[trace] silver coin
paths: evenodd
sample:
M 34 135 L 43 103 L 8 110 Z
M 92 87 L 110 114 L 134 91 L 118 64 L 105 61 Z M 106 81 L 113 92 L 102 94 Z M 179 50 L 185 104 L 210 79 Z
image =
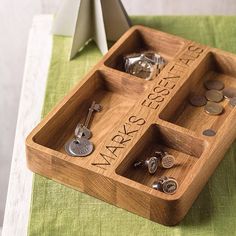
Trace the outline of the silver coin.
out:
M 155 157 L 151 157 L 147 162 L 148 166 L 148 170 L 150 174 L 154 174 L 156 171 L 158 167 L 158 159 Z
M 229 88 L 225 88 L 223 91 L 223 93 L 224 97 L 229 99 L 235 97 L 236 97 L 236 88 L 230 87 Z
M 163 184 L 162 185 L 163 192 L 167 194 L 173 194 L 177 191 L 178 187 L 178 185 L 177 181 L 173 178 L 168 178 L 168 180 L 165 180 Z
M 218 80 L 210 79 L 212 80 L 208 80 L 204 82 L 204 85 L 206 89 L 211 90 L 222 90 L 224 87 L 224 83 Z
M 236 105 L 236 97 L 232 97 L 234 98 L 230 98 L 229 103 L 232 107 L 235 107 Z
M 211 129 L 208 129 L 203 131 L 203 135 L 211 137 L 216 135 L 216 131 L 215 131 Z
M 223 106 L 214 102 L 208 102 L 205 107 L 205 112 L 211 115 L 220 115 L 223 111 L 224 110 Z
M 217 90 L 209 90 L 205 93 L 205 97 L 206 97 L 208 101 L 214 102 L 218 102 L 217 103 L 222 101 L 224 97 L 222 93 L 223 92 L 221 92 Z
M 190 97 L 189 101 L 192 106 L 200 107 L 206 105 L 207 101 L 205 97 L 203 96 L 198 95 L 194 95 Z
M 69 140 L 65 145 L 65 151 L 66 151 L 68 155 L 76 157 L 83 157 L 87 156 L 92 153 L 93 149 L 93 145 L 90 141 L 85 138 L 81 137 L 83 138 Z

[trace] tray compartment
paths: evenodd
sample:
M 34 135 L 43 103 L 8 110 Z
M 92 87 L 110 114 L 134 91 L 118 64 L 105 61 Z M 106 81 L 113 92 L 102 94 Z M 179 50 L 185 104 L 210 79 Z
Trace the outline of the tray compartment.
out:
M 177 37 L 174 37 L 168 34 L 162 32 L 154 31 L 150 31 L 147 33 L 145 28 L 139 27 L 135 29 L 119 46 L 110 56 L 105 62 L 105 65 L 112 68 L 117 70 L 124 71 L 124 64 L 123 57 L 128 54 L 137 53 L 144 51 L 154 51 L 164 57 L 167 62 L 173 60 L 176 55 L 182 50 L 185 44 L 184 40 Z
M 122 176 L 138 182 L 147 186 L 151 186 L 153 182 L 163 175 L 170 176 L 176 178 L 179 184 L 180 185 L 191 169 L 196 163 L 198 159 L 201 155 L 206 145 L 204 141 L 160 125 L 155 124 L 151 125 L 129 153 L 118 167 L 116 170 L 116 173 Z M 134 168 L 133 163 L 137 160 L 145 160 L 150 157 L 155 155 L 155 151 L 161 149 L 175 156 L 176 162 L 175 166 L 170 169 L 164 169 L 159 167 L 157 171 L 153 176 L 149 174 L 146 168 Z M 196 144 L 193 147 L 192 143 Z
M 230 54 L 222 53 L 218 50 L 216 50 L 207 54 L 207 55 L 197 68 L 188 79 L 184 84 L 172 98 L 166 106 L 161 112 L 159 116 L 162 119 L 188 129 L 192 130 L 201 136 L 204 130 L 208 129 L 212 129 L 218 131 L 226 119 L 233 110 L 233 108 L 229 106 L 227 98 L 219 103 L 224 107 L 224 111 L 221 115 L 217 116 L 213 116 L 208 114 L 204 112 L 204 107 L 195 107 L 190 104 L 189 101 L 190 96 L 194 94 L 200 95 L 204 95 L 207 90 L 204 87 L 204 81 L 211 79 L 221 80 L 225 85 L 225 87 L 236 87 L 236 61 L 235 57 Z
M 83 123 L 88 113 L 88 109 L 94 100 L 102 105 L 102 112 L 95 112 L 89 127 L 92 131 L 93 135 L 91 139 L 95 146 L 100 140 L 104 139 L 114 126 L 133 106 L 139 97 L 146 89 L 144 83 L 141 81 L 132 80 L 132 84 L 128 79 L 119 77 L 114 74 L 112 75 L 104 71 L 96 71 L 82 86 L 79 90 L 78 89 L 65 105 L 61 107 L 61 108 L 34 137 L 34 142 L 49 148 L 65 153 L 64 149 L 64 145 L 69 138 L 73 137 L 75 128 L 78 123 L 79 122 Z

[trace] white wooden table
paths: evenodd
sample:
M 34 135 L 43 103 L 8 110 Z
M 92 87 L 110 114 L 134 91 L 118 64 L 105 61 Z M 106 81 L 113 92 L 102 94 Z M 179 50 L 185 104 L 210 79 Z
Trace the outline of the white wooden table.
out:
M 4 236 L 23 236 L 27 235 L 27 230 L 30 210 L 30 206 L 32 185 L 32 173 L 26 168 L 25 145 L 25 138 L 32 129 L 40 120 L 46 85 L 49 64 L 51 55 L 52 43 L 52 37 L 50 33 L 53 18 L 52 15 L 39 15 L 34 18 L 29 37 L 23 82 L 20 101 L 13 153 L 8 191 L 3 225 L 2 234 Z

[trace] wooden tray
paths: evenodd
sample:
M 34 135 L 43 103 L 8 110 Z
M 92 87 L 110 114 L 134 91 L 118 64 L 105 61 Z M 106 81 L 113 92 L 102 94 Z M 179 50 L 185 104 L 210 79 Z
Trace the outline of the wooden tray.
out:
M 81 191 L 107 202 L 159 223 L 167 225 L 175 225 L 183 218 L 223 157 L 226 151 L 236 136 L 236 109 L 231 108 L 226 100 L 223 103 L 225 110 L 221 116 L 211 116 L 205 113 L 202 108 L 191 107 L 188 102 L 188 96 L 193 92 L 200 94 L 204 93 L 203 81 L 210 78 L 216 78 L 224 82 L 226 86 L 236 86 L 236 56 L 218 49 L 210 48 L 188 40 L 141 26 L 135 26 L 125 33 L 106 55 L 85 78 L 82 82 L 77 85 L 31 133 L 26 140 L 27 163 L 29 168 L 34 172 Z M 123 72 L 123 55 L 143 50 L 153 50 L 161 54 L 169 62 L 163 70 L 153 81 L 146 81 Z M 66 155 L 63 144 L 72 137 L 77 123 L 84 120 L 88 109 L 94 99 L 103 106 L 103 111 L 95 114 L 90 128 L 93 134 L 91 140 L 95 146 L 95 150 L 89 157 L 77 158 Z M 151 175 L 144 169 L 136 170 L 131 166 L 135 160 L 144 159 L 152 154 L 154 150 L 160 146 L 175 156 L 177 163 L 175 167 L 167 170 L 160 169 L 155 175 Z M 171 176 L 177 179 L 179 187 L 175 194 L 169 195 L 151 188 L 152 183 L 163 175 Z M 218 132 L 213 138 L 202 135 L 203 130 L 212 128 Z

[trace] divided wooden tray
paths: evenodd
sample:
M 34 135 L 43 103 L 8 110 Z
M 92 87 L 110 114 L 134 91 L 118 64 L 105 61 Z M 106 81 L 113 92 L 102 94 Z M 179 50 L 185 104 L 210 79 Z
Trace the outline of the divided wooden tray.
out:
M 229 106 L 226 100 L 223 103 L 225 111 L 221 116 L 211 116 L 206 114 L 202 107 L 196 108 L 188 104 L 188 96 L 193 92 L 203 93 L 203 81 L 210 78 L 215 78 L 224 82 L 226 86 L 236 87 L 236 56 L 220 50 L 212 48 L 175 36 L 141 26 L 135 26 L 125 33 L 86 77 L 55 108 L 31 133 L 26 140 L 27 166 L 34 172 L 81 191 L 156 222 L 167 225 L 175 225 L 183 218 L 223 157 L 226 151 L 236 136 L 236 109 Z M 154 80 L 147 81 L 128 74 L 123 71 L 123 56 L 130 53 L 138 52 L 144 50 L 151 50 L 160 53 L 169 63 Z M 68 156 L 64 150 L 64 145 L 73 135 L 77 123 L 84 120 L 88 109 L 94 99 L 103 106 L 103 111 L 95 114 L 91 126 L 93 135 L 91 139 L 95 146 L 93 153 L 87 157 L 79 158 Z M 152 154 L 154 150 L 160 146 L 175 156 L 178 164 L 173 168 L 166 170 L 159 169 L 155 175 L 151 175 L 144 169 L 134 170 L 132 163 L 136 160 L 144 159 Z M 175 177 L 179 184 L 179 188 L 175 194 L 169 195 L 151 188 L 152 183 L 163 175 Z M 202 136 L 202 130 L 213 128 L 218 133 L 213 137 Z

